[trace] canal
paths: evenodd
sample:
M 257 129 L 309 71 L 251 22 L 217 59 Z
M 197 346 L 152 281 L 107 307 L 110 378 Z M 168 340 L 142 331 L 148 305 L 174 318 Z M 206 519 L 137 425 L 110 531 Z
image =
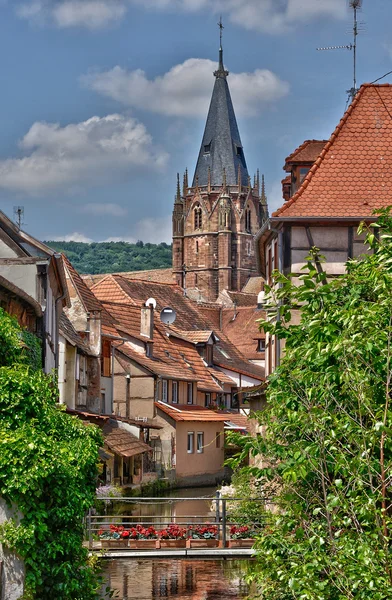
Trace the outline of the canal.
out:
M 170 598 L 174 600 L 222 600 L 232 598 L 239 599 L 248 597 L 249 589 L 245 581 L 246 574 L 251 562 L 250 560 L 235 560 L 229 559 L 221 560 L 179 559 L 125 559 L 106 560 L 104 564 L 105 584 L 114 591 L 114 598 L 121 600 L 153 600 L 163 598 Z M 164 494 L 167 501 L 163 502 L 158 498 L 156 502 L 137 504 L 123 503 L 116 514 L 132 514 L 141 520 L 155 516 L 181 520 L 184 515 L 195 515 L 213 521 L 214 517 L 214 508 L 209 499 L 215 496 L 216 488 L 192 488 L 172 491 Z M 169 497 L 185 499 L 171 501 Z

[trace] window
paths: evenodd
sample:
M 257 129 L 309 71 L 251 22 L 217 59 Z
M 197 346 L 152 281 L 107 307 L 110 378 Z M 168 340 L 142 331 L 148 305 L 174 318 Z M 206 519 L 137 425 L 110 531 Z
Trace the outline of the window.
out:
M 102 347 L 101 370 L 101 375 L 104 377 L 111 377 L 111 345 L 110 340 L 104 339 L 102 343 Z
M 106 412 L 106 400 L 105 393 L 103 392 L 101 392 L 101 414 L 105 414 Z
M 212 366 L 213 362 L 213 348 L 212 344 L 208 344 L 206 348 L 206 361 L 208 366 Z
M 265 339 L 260 339 L 258 340 L 257 341 L 257 347 L 256 351 L 259 352 L 265 352 Z
M 178 403 L 178 383 L 177 381 L 173 381 L 172 384 L 172 403 Z
M 204 152 L 205 154 L 210 153 L 211 149 L 211 143 L 207 144 L 205 144 L 204 147 Z
M 309 167 L 300 167 L 299 170 L 299 180 L 301 184 L 308 173 L 310 169 Z
M 205 393 L 205 407 L 209 407 L 211 403 L 211 393 Z
M 217 449 L 221 448 L 220 447 L 220 432 L 216 432 L 215 444 Z
M 163 402 L 167 402 L 168 400 L 168 384 L 167 380 L 162 380 L 162 398 L 161 398 Z
M 200 205 L 201 204 L 196 204 L 194 210 L 194 228 L 197 229 L 201 229 L 202 227 L 202 209 Z
M 202 432 L 198 432 L 197 435 L 197 453 L 203 453 L 204 451 L 204 433 Z
M 251 211 L 250 209 L 246 209 L 245 214 L 245 229 L 247 232 L 251 232 Z
M 199 252 L 199 243 L 197 240 L 195 246 L 196 254 L 200 253 Z
M 193 404 L 193 383 L 188 382 L 187 387 L 187 404 Z
M 194 432 L 188 432 L 187 435 L 187 453 L 194 453 Z

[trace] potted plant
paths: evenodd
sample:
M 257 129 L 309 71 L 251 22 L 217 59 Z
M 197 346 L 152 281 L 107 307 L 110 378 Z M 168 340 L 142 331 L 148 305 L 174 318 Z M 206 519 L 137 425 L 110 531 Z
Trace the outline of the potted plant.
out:
M 189 526 L 188 533 L 187 548 L 199 548 L 218 547 L 218 526 L 216 525 L 205 524 L 206 525 Z
M 172 524 L 159 532 L 159 543 L 161 548 L 186 548 L 186 529 L 175 524 Z
M 227 543 L 228 548 L 251 548 L 253 545 L 256 532 L 246 525 L 240 526 L 233 525 L 230 529 L 230 538 Z
M 157 539 L 158 537 L 157 532 L 153 526 L 145 527 L 139 524 L 129 530 L 129 547 L 139 549 L 156 549 L 158 544 Z
M 128 533 L 123 526 L 110 525 L 110 528 L 107 530 L 100 529 L 98 533 L 102 548 L 123 548 L 128 546 L 129 531 Z

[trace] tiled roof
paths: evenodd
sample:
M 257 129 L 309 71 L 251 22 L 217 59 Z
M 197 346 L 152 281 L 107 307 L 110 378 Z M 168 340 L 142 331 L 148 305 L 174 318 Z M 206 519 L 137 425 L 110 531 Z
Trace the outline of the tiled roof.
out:
M 271 216 L 276 217 L 284 217 L 351 218 L 358 219 L 370 216 L 375 208 L 391 205 L 392 181 L 392 89 L 391 84 L 379 85 L 364 84 L 360 89 L 327 143 L 296 194 Z
M 74 328 L 72 324 L 64 312 L 62 312 L 60 316 L 59 323 L 59 328 L 60 332 L 67 340 L 70 344 L 77 347 L 85 353 L 91 355 L 91 351 L 88 345 Z
M 310 162 L 313 163 L 317 159 L 326 143 L 327 143 L 327 140 L 306 140 L 290 155 L 285 159 L 286 164 L 289 163 L 306 163 Z
M 168 268 L 164 269 L 159 269 L 116 273 L 114 273 L 130 279 L 139 279 L 147 281 L 151 281 L 163 283 L 173 283 L 173 279 L 172 268 Z M 94 275 L 82 275 L 83 279 L 89 287 L 91 287 L 105 278 L 109 274 L 96 274 Z
M 103 306 L 111 316 L 113 320 L 113 324 L 117 331 L 121 333 L 125 333 L 142 340 L 146 342 L 146 337 L 141 335 L 141 311 L 140 307 L 129 305 L 131 304 L 123 304 L 119 303 L 102 301 Z
M 154 322 L 158 323 L 159 315 L 162 309 L 169 306 L 175 309 L 176 313 L 175 327 L 179 330 L 186 331 L 196 331 L 217 330 L 216 324 L 207 317 L 207 313 L 217 316 L 219 324 L 219 306 L 216 310 L 208 307 L 208 311 L 204 311 L 201 306 L 184 296 L 183 289 L 176 284 L 163 284 L 134 280 L 128 280 L 118 275 L 110 275 L 92 288 L 97 297 L 105 302 L 105 307 L 109 306 L 106 302 L 124 303 L 124 297 L 129 304 L 140 307 L 151 297 L 155 298 L 157 305 L 155 312 L 156 318 Z M 251 363 L 239 352 L 234 344 L 223 333 L 219 333 L 219 343 L 214 346 L 214 361 L 221 366 L 231 369 L 235 366 L 234 370 L 256 378 L 263 379 L 264 375 L 261 368 Z M 154 355 L 156 340 L 154 339 Z
M 264 280 L 263 277 L 250 277 L 247 282 L 244 286 L 242 290 L 242 292 L 250 294 L 256 294 L 256 295 L 261 291 L 264 284 Z
M 94 294 L 91 291 L 67 258 L 63 253 L 62 258 L 69 275 L 76 290 L 87 312 L 101 311 L 101 305 Z
M 173 326 L 168 327 L 168 331 L 172 333 L 173 335 L 177 335 L 186 340 L 190 342 L 195 344 L 202 343 L 207 343 L 213 334 L 213 330 L 186 331 L 177 329 Z
M 235 312 L 235 319 L 233 309 L 224 309 L 222 317 L 222 321 L 223 331 L 242 354 L 249 360 L 259 360 L 265 358 L 261 352 L 256 352 L 257 346 L 257 339 L 265 339 L 265 334 L 259 331 L 259 323 L 256 321 L 265 317 L 265 311 L 259 310 L 255 307 L 238 307 Z
M 245 431 L 249 431 L 249 422 L 248 417 L 242 414 L 235 412 L 237 413 L 226 411 L 220 414 L 226 414 L 226 422 L 234 425 L 233 429 L 240 428 Z M 230 425 L 229 427 L 225 427 L 230 430 Z
M 131 433 L 117 424 L 114 420 L 111 420 L 105 424 L 103 430 L 105 444 L 115 453 L 124 457 L 130 457 L 152 451 L 152 448 L 137 438 Z
M 154 405 L 160 410 L 172 418 L 177 422 L 185 421 L 208 422 L 224 422 L 228 420 L 228 415 L 195 405 L 177 405 L 174 407 L 165 403 L 158 402 Z
M 234 303 L 239 307 L 255 307 L 257 304 L 257 295 L 252 293 L 237 292 L 226 290 L 227 295 L 229 296 L 233 303 Z
M 218 368 L 217 368 L 212 367 L 208 368 L 209 373 L 215 378 L 222 384 L 227 384 L 233 386 L 234 382 L 235 383 L 233 379 L 231 378 Z

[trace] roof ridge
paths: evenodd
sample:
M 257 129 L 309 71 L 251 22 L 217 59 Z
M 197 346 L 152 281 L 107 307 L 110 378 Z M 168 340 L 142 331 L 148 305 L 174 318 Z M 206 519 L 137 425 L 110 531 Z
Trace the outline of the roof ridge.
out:
M 117 277 L 120 277 L 128 282 L 132 281 L 136 281 L 140 283 L 146 283 L 156 285 L 162 285 L 174 287 L 179 287 L 177 283 L 173 281 L 174 282 L 159 282 L 145 279 L 137 278 L 132 278 L 124 277 L 124 275 L 120 273 L 114 273 L 113 275 Z
M 347 109 L 327 142 L 318 158 L 304 179 L 299 189 L 292 198 L 291 198 L 276 211 L 272 213 L 272 217 L 278 217 L 294 204 L 302 194 L 312 180 L 313 176 L 318 170 L 325 156 L 335 141 L 342 128 L 346 123 L 358 104 L 364 93 L 365 87 L 371 87 L 373 84 L 362 84 L 353 101 Z

